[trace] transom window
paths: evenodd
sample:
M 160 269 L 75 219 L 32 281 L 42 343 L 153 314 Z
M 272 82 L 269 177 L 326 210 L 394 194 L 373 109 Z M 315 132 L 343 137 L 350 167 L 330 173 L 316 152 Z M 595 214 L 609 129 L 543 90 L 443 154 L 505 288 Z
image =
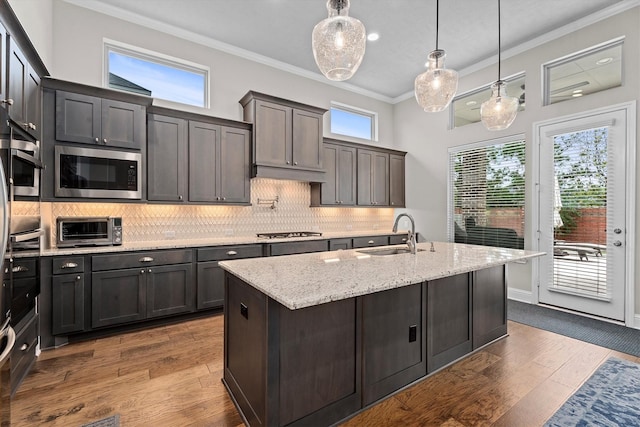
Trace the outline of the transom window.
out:
M 461 243 L 524 249 L 525 203 L 525 142 L 523 136 L 515 136 L 449 149 L 449 206 L 448 210 L 449 240 Z
M 330 119 L 331 133 L 341 135 L 353 137 L 373 141 L 377 141 L 377 121 L 378 117 L 377 113 L 339 103 L 331 102 Z
M 202 65 L 193 63 L 177 58 L 116 42 L 105 40 L 105 58 L 104 87 L 141 94 L 165 100 L 207 108 L 209 104 L 209 68 Z
M 450 128 L 452 129 L 481 121 L 480 110 L 482 103 L 489 99 L 491 95 L 491 84 L 487 85 L 466 93 L 461 94 L 455 97 L 452 102 L 452 108 L 450 108 Z M 518 111 L 523 111 L 525 108 L 525 76 L 523 73 L 503 79 L 507 82 L 506 91 L 508 96 L 517 97 L 520 103 Z

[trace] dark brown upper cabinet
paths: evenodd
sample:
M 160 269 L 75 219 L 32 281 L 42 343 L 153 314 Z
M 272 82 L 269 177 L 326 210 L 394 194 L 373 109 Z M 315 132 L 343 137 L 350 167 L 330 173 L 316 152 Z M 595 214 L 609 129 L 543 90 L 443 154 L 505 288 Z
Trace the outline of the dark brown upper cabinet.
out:
M 8 83 L 7 88 L 7 101 L 6 103 L 9 107 L 9 112 L 11 120 L 20 126 L 24 131 L 35 139 L 40 139 L 41 119 L 41 100 L 40 77 L 32 67 L 23 51 L 10 36 L 9 41 L 8 72 L 7 79 Z M 8 38 L 5 32 L 4 38 Z
M 389 200 L 392 207 L 405 207 L 405 155 L 389 154 Z
M 141 149 L 146 140 L 145 114 L 146 110 L 145 106 L 136 104 L 77 93 L 57 90 L 56 95 L 56 140 L 61 141 L 103 145 L 133 149 Z
M 5 27 L 0 22 L 0 106 L 7 108 L 8 104 L 7 94 L 6 87 L 6 61 L 7 59 L 6 48 L 8 44 L 7 31 Z
M 358 149 L 358 191 L 357 204 L 360 206 L 389 206 L 389 154 L 385 152 L 363 149 Z
M 244 120 L 253 123 L 253 165 L 252 176 L 260 177 L 318 182 L 324 181 L 323 157 L 322 142 L 324 109 L 250 91 L 240 101 L 244 111 Z
M 354 147 L 325 142 L 323 147 L 324 153 L 323 163 L 326 171 L 326 181 L 322 183 L 312 184 L 311 194 L 313 206 L 323 205 L 352 206 L 356 205 L 356 179 L 357 163 L 356 148 Z

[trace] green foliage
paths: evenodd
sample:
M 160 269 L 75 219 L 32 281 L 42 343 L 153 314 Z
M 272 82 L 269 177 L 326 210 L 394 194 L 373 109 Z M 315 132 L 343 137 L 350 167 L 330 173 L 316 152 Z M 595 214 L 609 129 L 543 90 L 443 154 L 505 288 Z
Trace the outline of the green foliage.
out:
M 559 212 L 562 220 L 563 224 L 562 226 L 556 228 L 556 234 L 560 236 L 564 236 L 572 234 L 572 232 L 576 230 L 578 225 L 578 218 L 582 217 L 581 209 L 577 208 L 572 208 L 562 207 Z

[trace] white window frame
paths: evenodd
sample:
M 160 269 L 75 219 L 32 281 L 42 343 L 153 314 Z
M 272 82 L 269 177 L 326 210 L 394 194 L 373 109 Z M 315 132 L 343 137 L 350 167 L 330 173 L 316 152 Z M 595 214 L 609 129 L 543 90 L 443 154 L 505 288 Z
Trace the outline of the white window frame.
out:
M 525 145 L 525 154 L 527 149 L 525 134 L 523 133 L 472 143 L 448 148 L 447 181 L 447 235 L 449 242 L 454 242 L 455 237 L 454 222 L 454 208 L 453 186 L 450 160 L 453 155 L 460 152 L 470 150 L 497 145 L 510 143 L 518 141 L 524 141 Z M 528 190 L 526 189 L 527 181 L 525 178 L 525 199 Z M 527 241 L 527 235 L 526 231 L 524 235 L 525 241 L 525 248 Z M 527 216 L 526 211 L 524 216 Z
M 350 135 L 346 135 L 330 132 L 334 135 L 340 135 L 374 142 L 378 142 L 378 113 L 376 112 L 349 105 L 345 104 L 339 102 L 331 101 L 330 105 L 330 109 L 337 109 L 346 112 L 368 117 L 371 119 L 371 139 L 355 137 Z M 330 127 L 329 125 L 331 131 L 331 113 L 330 116 Z
M 144 61 L 156 63 L 198 74 L 204 74 L 204 104 L 203 108 L 210 108 L 210 68 L 204 65 L 171 56 L 136 46 L 105 38 L 103 38 L 103 71 L 102 80 L 104 88 L 110 88 L 109 83 L 109 53 L 114 52 L 139 59 Z M 169 99 L 170 102 L 180 102 L 178 101 Z
M 592 55 L 604 50 L 618 46 L 624 47 L 625 37 L 622 36 L 587 48 L 553 60 L 542 64 L 542 70 L 541 74 L 543 81 L 542 80 L 543 96 L 543 106 L 553 105 L 550 102 L 551 96 L 550 89 L 550 76 L 551 70 L 555 67 L 563 65 L 586 56 Z M 624 85 L 624 71 L 622 68 L 621 73 L 621 85 Z M 623 50 L 621 61 L 624 61 L 624 52 Z

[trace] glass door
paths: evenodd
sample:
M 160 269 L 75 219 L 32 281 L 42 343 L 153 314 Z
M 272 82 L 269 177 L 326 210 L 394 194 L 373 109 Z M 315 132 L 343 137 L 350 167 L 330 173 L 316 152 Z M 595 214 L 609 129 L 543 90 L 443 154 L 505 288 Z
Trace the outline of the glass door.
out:
M 540 128 L 540 160 L 539 211 L 540 249 L 548 253 L 540 262 L 539 302 L 620 321 L 625 321 L 626 267 L 627 249 L 626 220 L 626 110 L 616 110 L 553 123 Z

